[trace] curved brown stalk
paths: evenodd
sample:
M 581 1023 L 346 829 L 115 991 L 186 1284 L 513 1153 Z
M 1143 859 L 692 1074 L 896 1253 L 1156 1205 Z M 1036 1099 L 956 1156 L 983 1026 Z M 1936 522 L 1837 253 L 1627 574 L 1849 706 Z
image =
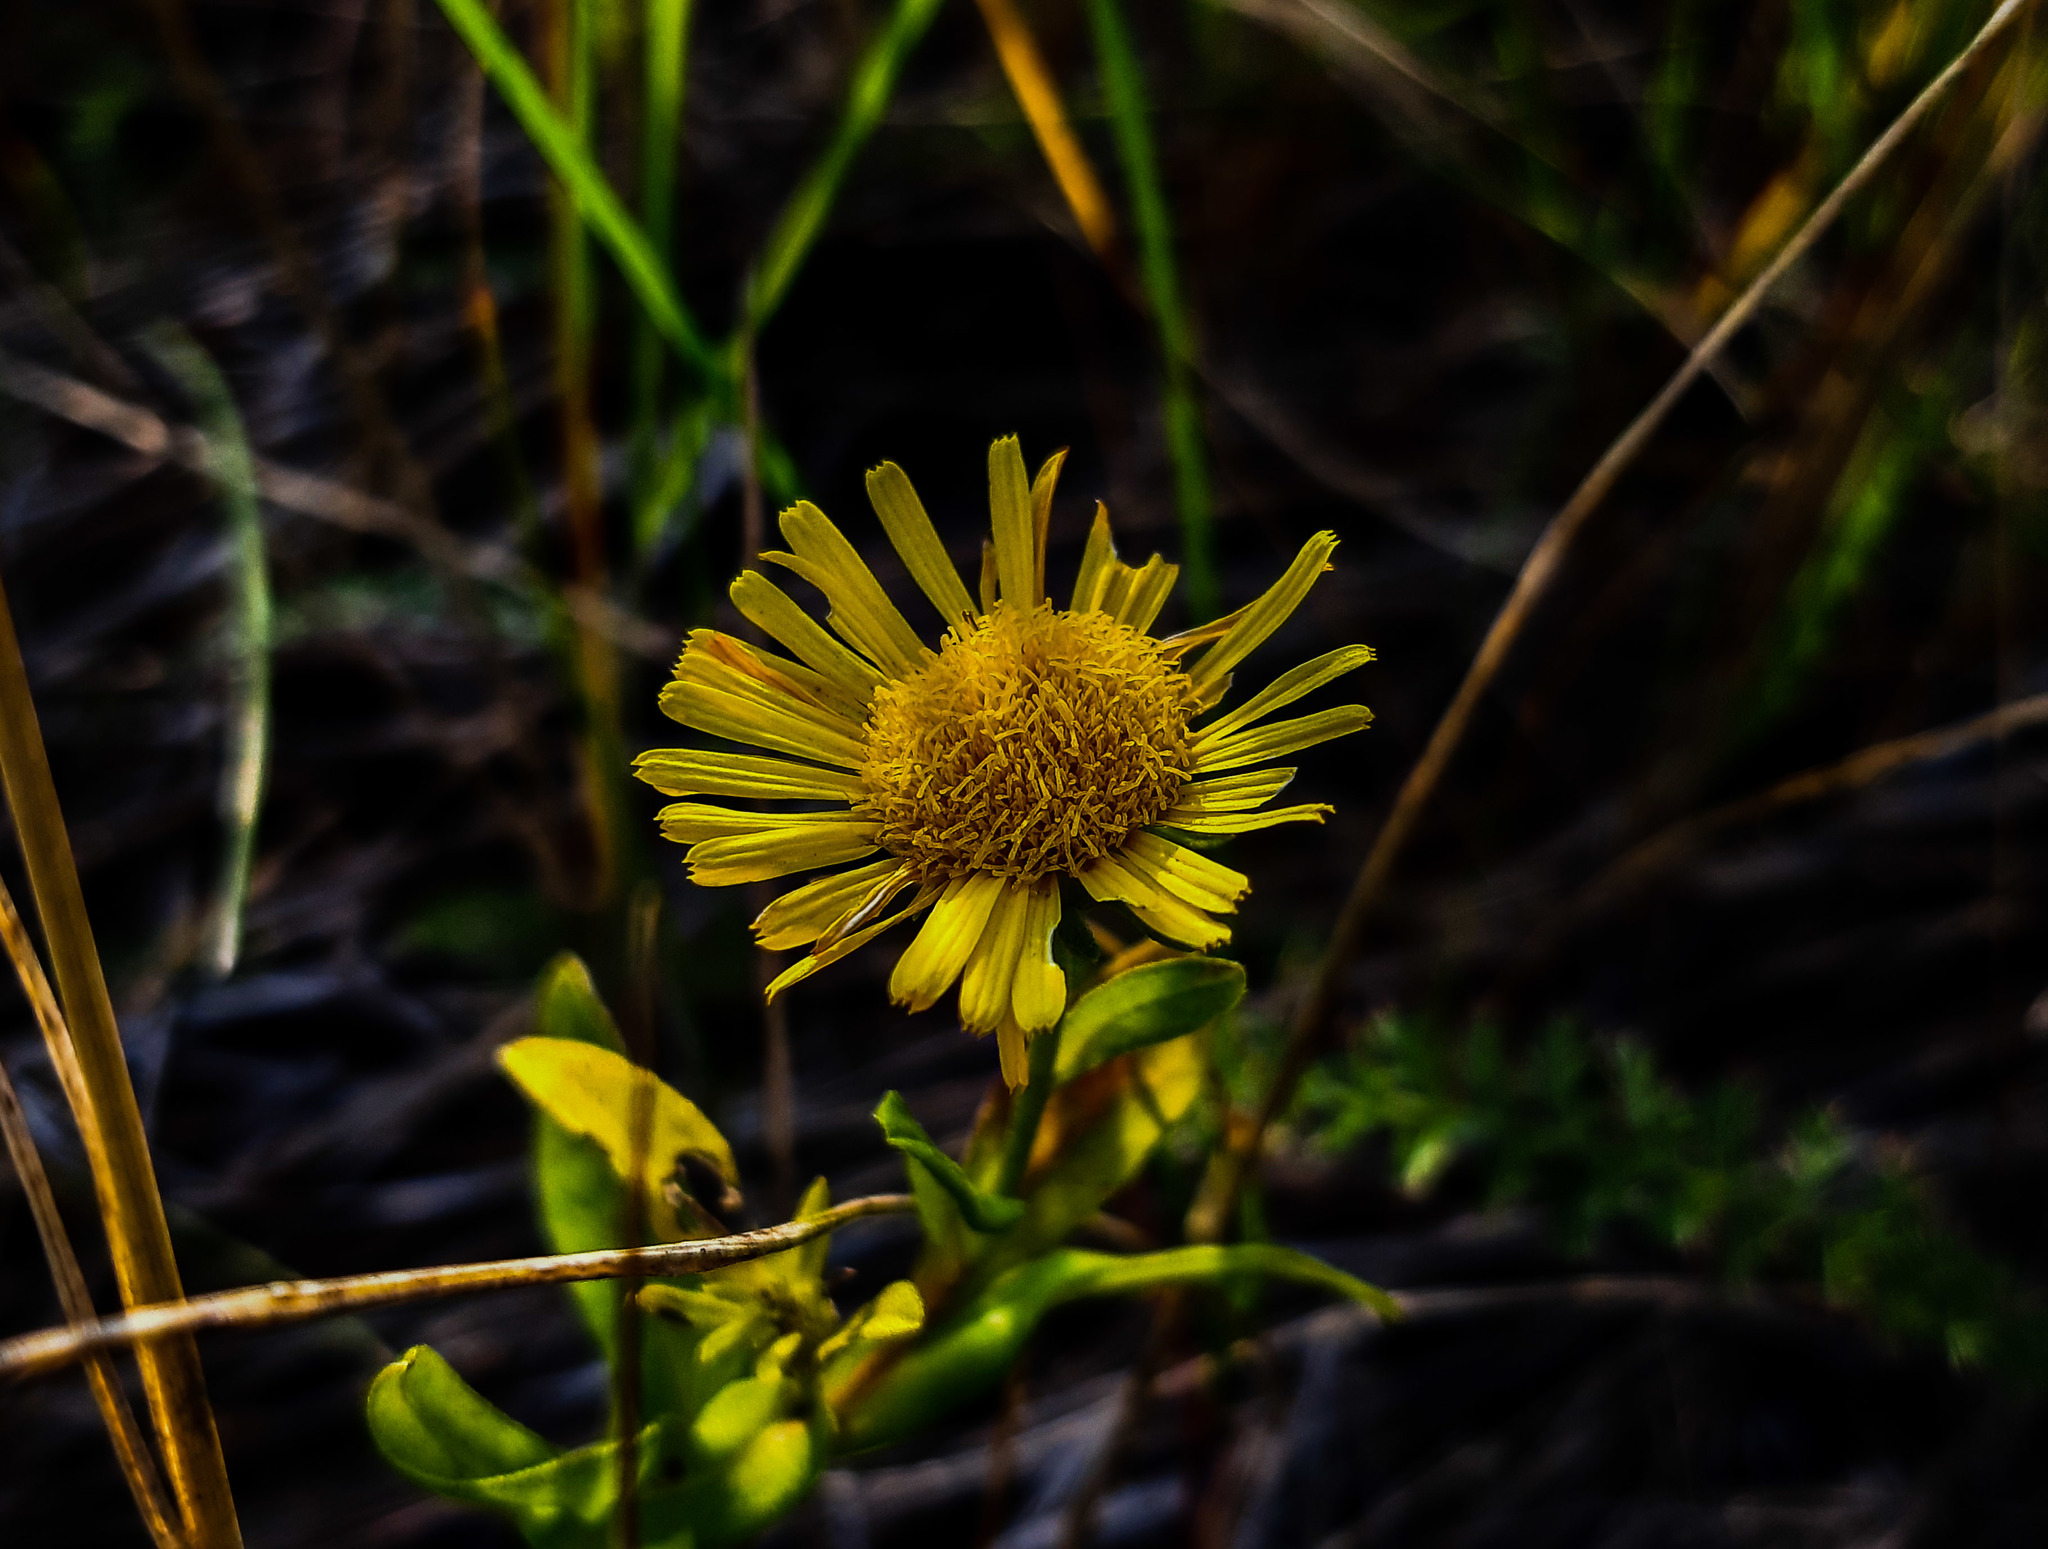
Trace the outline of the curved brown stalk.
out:
M 719 1238 L 630 1249 L 609 1249 L 314 1280 L 287 1281 L 131 1309 L 128 1313 L 76 1328 L 49 1329 L 0 1342 L 0 1377 L 20 1379 L 59 1369 L 94 1352 L 206 1329 L 265 1327 L 474 1292 L 589 1281 L 696 1274 L 791 1249 L 863 1217 L 910 1212 L 915 1206 L 909 1194 L 867 1196 L 851 1200 L 804 1220 Z
M 1861 788 L 1904 766 L 1953 755 L 1980 743 L 1996 741 L 2027 727 L 2048 723 L 2048 693 L 2012 702 L 1964 722 L 1870 745 L 1841 760 L 1788 777 L 1762 791 L 1680 821 L 1636 844 L 1595 878 L 1570 914 L 1578 922 L 1615 904 L 1658 873 L 1678 864 L 1717 834 L 1729 828 L 1760 820 L 1784 809 Z
M 1673 410 L 1738 332 L 1753 319 L 1771 290 L 1814 245 L 1963 75 L 2025 11 L 2032 0 L 2003 0 L 1971 42 L 1918 94 L 1791 237 L 1688 356 L 1674 376 L 1612 444 L 1545 528 L 1485 636 L 1462 682 L 1403 784 L 1349 892 L 1310 990 L 1294 1019 L 1279 1070 L 1252 1123 L 1241 1127 L 1218 1157 L 1189 1216 L 1190 1238 L 1216 1241 L 1232 1215 L 1246 1169 L 1259 1152 L 1267 1128 L 1292 1098 L 1296 1083 L 1327 1042 L 1335 1022 L 1340 982 L 1405 847 L 1461 745 L 1482 700 L 1538 606 L 1557 578 L 1569 549 L 1586 523 Z

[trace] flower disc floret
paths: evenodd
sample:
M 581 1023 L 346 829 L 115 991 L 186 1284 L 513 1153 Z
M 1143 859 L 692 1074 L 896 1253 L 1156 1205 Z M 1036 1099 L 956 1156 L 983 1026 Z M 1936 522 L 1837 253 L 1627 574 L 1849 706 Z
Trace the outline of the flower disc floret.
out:
M 1193 771 L 1189 722 L 1199 708 L 1190 679 L 1158 641 L 1103 614 L 1015 608 L 1003 602 L 971 628 L 948 633 L 936 658 L 908 677 L 878 689 L 867 729 L 869 753 L 859 773 L 866 795 L 858 810 L 878 820 L 880 847 L 906 861 L 919 881 L 943 881 L 980 872 L 1028 883 L 1052 874 L 1074 874 L 1168 812 Z

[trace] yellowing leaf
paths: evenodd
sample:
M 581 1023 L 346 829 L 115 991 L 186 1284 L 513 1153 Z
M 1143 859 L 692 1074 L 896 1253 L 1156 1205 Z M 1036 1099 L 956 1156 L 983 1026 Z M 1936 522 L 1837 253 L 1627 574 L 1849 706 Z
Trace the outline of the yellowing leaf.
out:
M 923 1299 L 913 1282 L 905 1280 L 890 1283 L 872 1301 L 849 1317 L 845 1324 L 818 1349 L 818 1359 L 822 1364 L 857 1341 L 884 1342 L 907 1337 L 923 1329 L 926 1313 Z
M 702 1157 L 728 1185 L 737 1185 L 738 1174 L 733 1152 L 723 1136 L 694 1104 L 649 1072 L 607 1048 L 578 1040 L 530 1037 L 511 1042 L 498 1050 L 498 1063 L 534 1105 L 563 1128 L 597 1142 L 620 1177 L 632 1174 L 637 1103 L 643 1107 L 636 1121 L 644 1126 L 643 1185 L 655 1200 L 683 1155 Z
M 862 1326 L 863 1337 L 876 1340 L 900 1338 L 918 1332 L 923 1326 L 926 1309 L 916 1288 L 910 1281 L 896 1281 L 887 1286 L 875 1299 Z

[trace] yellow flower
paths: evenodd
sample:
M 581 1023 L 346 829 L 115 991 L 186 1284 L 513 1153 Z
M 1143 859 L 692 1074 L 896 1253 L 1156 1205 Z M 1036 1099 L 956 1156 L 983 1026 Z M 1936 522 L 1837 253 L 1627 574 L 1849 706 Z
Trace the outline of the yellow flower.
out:
M 693 881 L 718 887 L 860 862 L 782 894 L 753 923 L 766 949 L 812 948 L 768 988 L 771 997 L 904 920 L 930 911 L 890 977 L 892 999 L 922 1011 L 960 983 L 960 1018 L 973 1033 L 997 1032 L 1006 1080 L 1023 1082 L 1026 1040 L 1060 1020 L 1067 988 L 1051 952 L 1063 878 L 1073 877 L 1093 900 L 1121 902 L 1158 937 L 1202 951 L 1229 940 L 1220 920 L 1249 890 L 1248 879 L 1168 837 L 1170 831 L 1222 836 L 1293 821 L 1321 822 L 1329 807 L 1305 804 L 1260 812 L 1296 771 L 1248 768 L 1367 726 L 1372 712 L 1352 704 L 1256 728 L 1253 723 L 1373 658 L 1369 647 L 1344 647 L 1291 670 L 1237 708 L 1197 726 L 1228 692 L 1233 669 L 1290 616 L 1328 565 L 1336 538 L 1318 533 L 1266 594 L 1224 619 L 1162 639 L 1149 634 L 1178 573 L 1156 555 L 1141 568 L 1120 563 L 1099 503 L 1068 609 L 1045 600 L 1045 538 L 1060 453 L 1030 483 L 1014 436 L 989 450 L 993 541 L 985 542 L 977 606 L 906 477 L 888 462 L 867 474 L 868 491 L 894 549 L 947 626 L 936 651 L 923 642 L 834 523 L 807 501 L 779 518 L 790 551 L 763 554 L 825 595 L 829 631 L 765 576 L 748 570 L 730 588 L 740 613 L 792 654 L 785 658 L 709 629 L 692 633 L 660 706 L 682 725 L 777 755 L 688 749 L 647 751 L 635 763 L 639 777 L 668 795 L 811 805 L 769 811 L 678 801 L 658 815 L 665 837 L 686 845 Z

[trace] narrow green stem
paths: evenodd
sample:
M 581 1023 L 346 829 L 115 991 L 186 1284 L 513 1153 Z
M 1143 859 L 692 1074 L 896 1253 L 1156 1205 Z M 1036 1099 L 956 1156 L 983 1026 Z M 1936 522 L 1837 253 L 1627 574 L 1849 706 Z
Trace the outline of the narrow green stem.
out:
M 1026 1086 L 1015 1095 L 996 1193 L 1015 1197 L 1029 1162 L 1045 1107 L 1055 1084 L 1055 1070 L 1060 1029 L 1056 1026 L 1032 1040 L 1029 1051 L 1029 1072 Z
M 673 275 L 675 186 L 687 65 L 687 37 L 691 0 L 645 0 L 644 19 L 643 137 L 641 151 L 640 220 L 661 270 Z M 658 457 L 656 441 L 663 408 L 665 348 L 659 331 L 643 310 L 636 326 L 633 357 L 634 417 L 632 438 L 638 500 L 644 510 L 654 486 L 665 482 L 668 461 Z M 671 431 L 672 439 L 682 439 L 685 428 L 679 424 Z
M 218 366 L 183 329 L 168 325 L 148 336 L 150 352 L 178 378 L 193 400 L 206 439 L 208 471 L 222 500 L 232 545 L 230 634 L 232 678 L 220 811 L 226 829 L 219 890 L 203 953 L 205 969 L 220 979 L 231 974 L 238 959 L 265 782 L 270 728 L 273 609 L 254 458 L 230 389 Z
M 1195 350 L 1175 256 L 1171 216 L 1152 131 L 1142 67 L 1118 0 L 1086 0 L 1114 136 L 1127 183 L 1139 249 L 1140 275 L 1156 328 L 1162 360 L 1162 399 L 1165 436 L 1175 478 L 1176 503 L 1183 531 L 1183 555 L 1190 607 L 1204 619 L 1216 612 L 1217 592 L 1212 534 L 1213 502 L 1191 368 Z

